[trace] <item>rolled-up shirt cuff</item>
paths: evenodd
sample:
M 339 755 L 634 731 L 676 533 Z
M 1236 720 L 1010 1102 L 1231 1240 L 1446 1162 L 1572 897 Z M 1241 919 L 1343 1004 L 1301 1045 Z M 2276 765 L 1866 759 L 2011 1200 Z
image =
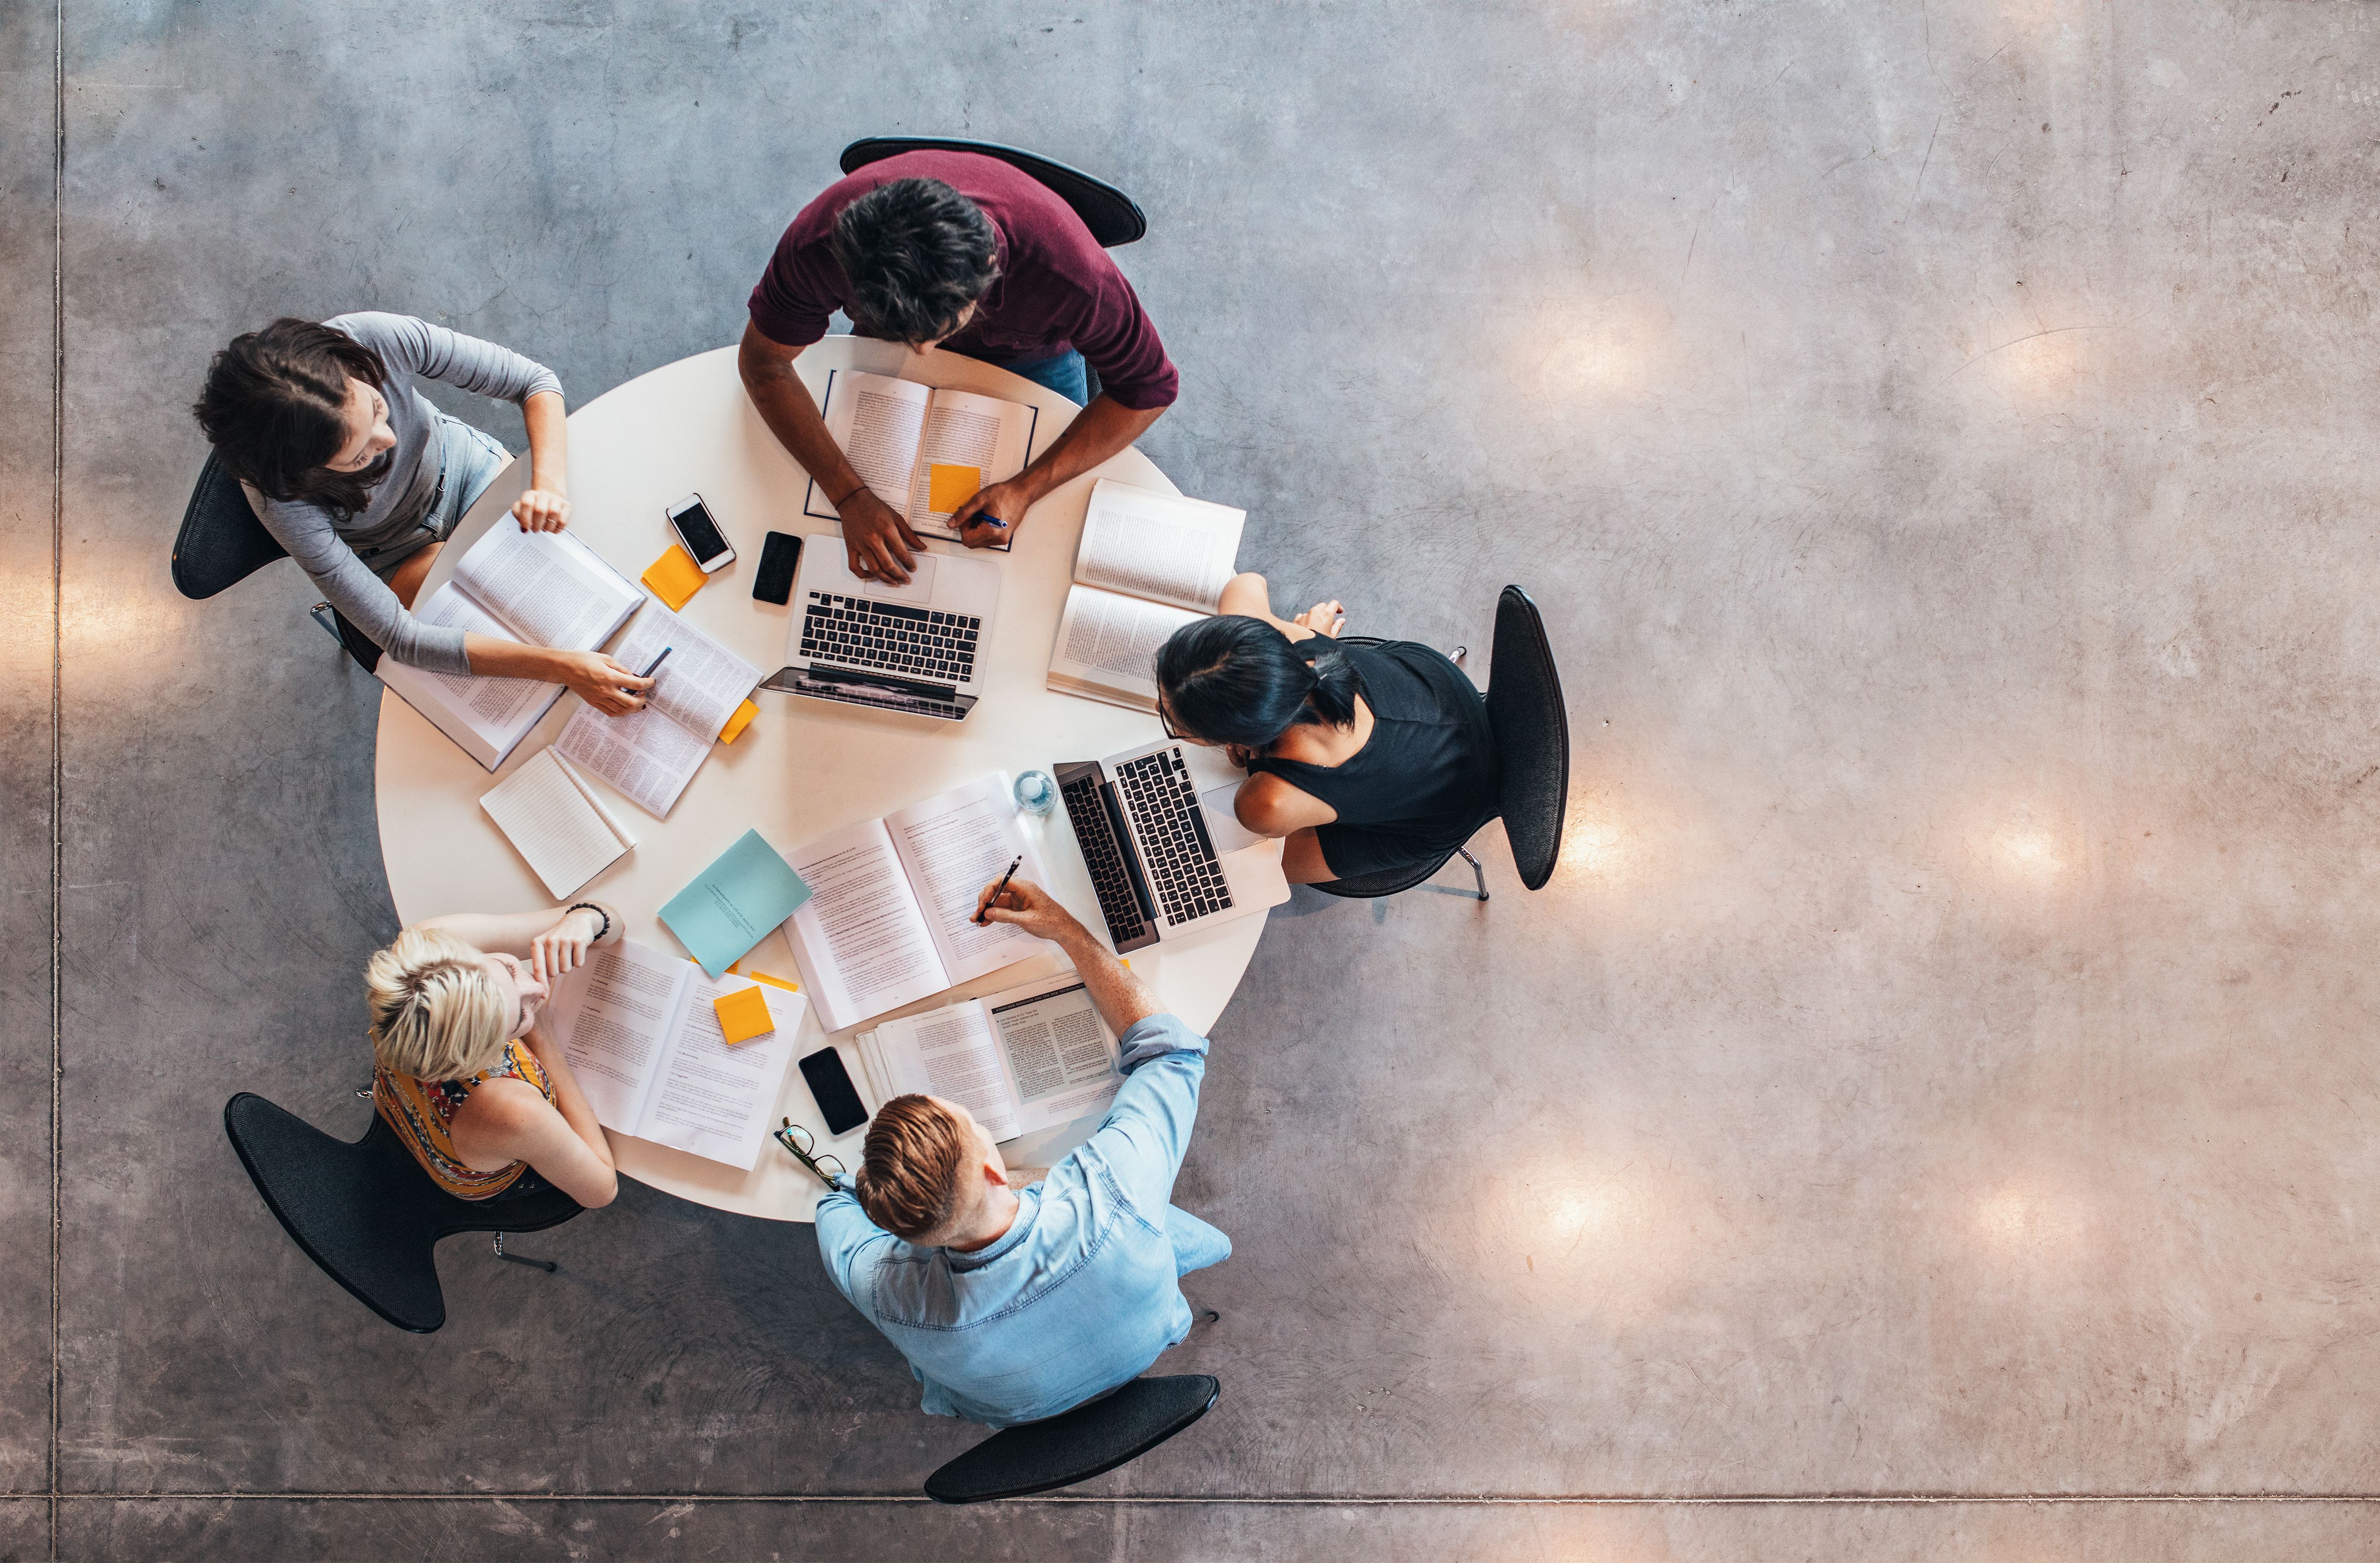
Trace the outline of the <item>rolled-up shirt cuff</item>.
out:
M 1153 1059 L 1175 1052 L 1207 1053 L 1208 1039 L 1190 1029 L 1179 1017 L 1169 1012 L 1146 1017 L 1130 1026 L 1120 1039 L 1121 1067 L 1127 1073 Z

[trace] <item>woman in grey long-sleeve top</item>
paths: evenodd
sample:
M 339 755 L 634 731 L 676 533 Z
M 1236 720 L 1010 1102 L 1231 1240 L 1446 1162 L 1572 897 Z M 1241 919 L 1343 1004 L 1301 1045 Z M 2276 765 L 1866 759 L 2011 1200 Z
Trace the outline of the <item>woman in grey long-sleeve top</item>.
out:
M 565 408 L 558 379 L 545 367 L 502 346 L 408 316 L 364 311 L 319 323 L 286 318 L 237 339 L 215 357 L 194 412 L 224 464 L 242 481 L 263 524 L 345 617 L 396 660 L 437 672 L 532 678 L 565 684 L 607 715 L 637 710 L 650 683 L 601 653 L 557 650 L 419 621 L 410 610 L 445 537 L 510 460 L 502 444 L 433 408 L 414 383 L 423 377 L 518 404 L 528 429 L 531 478 L 511 515 L 526 530 L 560 530 L 567 524 Z

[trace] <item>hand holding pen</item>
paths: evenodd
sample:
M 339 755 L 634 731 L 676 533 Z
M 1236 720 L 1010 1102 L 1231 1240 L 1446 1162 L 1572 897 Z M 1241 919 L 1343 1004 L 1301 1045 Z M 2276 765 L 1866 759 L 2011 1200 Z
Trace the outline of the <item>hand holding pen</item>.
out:
M 1022 855 L 1018 854 L 1012 861 L 1010 866 L 990 895 L 980 905 L 973 920 L 980 926 L 989 923 L 986 914 L 989 909 L 999 903 L 1000 898 L 1006 891 L 1022 861 Z

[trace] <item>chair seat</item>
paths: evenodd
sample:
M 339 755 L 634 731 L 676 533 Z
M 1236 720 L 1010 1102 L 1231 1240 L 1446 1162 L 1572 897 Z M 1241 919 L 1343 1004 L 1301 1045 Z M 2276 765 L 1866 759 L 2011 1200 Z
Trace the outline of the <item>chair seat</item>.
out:
M 1208 1375 L 1135 1378 L 1109 1395 L 1050 1420 L 1001 1430 L 940 1468 L 925 1482 L 925 1492 L 937 1502 L 956 1505 L 1019 1496 L 1078 1484 L 1128 1462 L 1196 1422 L 1217 1402 L 1220 1382 Z

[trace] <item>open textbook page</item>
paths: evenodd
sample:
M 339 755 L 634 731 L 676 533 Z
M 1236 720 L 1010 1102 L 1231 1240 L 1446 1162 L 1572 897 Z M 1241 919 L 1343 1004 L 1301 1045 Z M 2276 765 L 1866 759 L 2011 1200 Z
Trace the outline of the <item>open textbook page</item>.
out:
M 1195 499 L 1168 495 L 1103 479 L 1094 483 L 1072 584 L 1052 650 L 1048 687 L 1138 709 L 1155 709 L 1157 696 L 1153 664 L 1158 650 L 1177 629 L 1218 610 L 1220 592 L 1232 577 L 1245 511 Z
M 434 672 L 383 657 L 377 671 L 381 681 L 453 740 L 485 769 L 496 770 L 564 692 L 564 685 L 526 679 L 492 678 Z M 415 615 L 423 624 L 455 628 L 500 639 L 518 638 L 449 581 L 416 608 Z
M 875 820 L 865 821 L 811 842 L 787 858 L 815 893 L 784 925 L 787 939 L 826 1028 L 834 1031 L 1050 950 L 1047 942 L 1007 925 L 972 923 L 978 895 L 1021 854 L 1020 876 L 1046 881 L 1042 862 L 1021 830 L 1006 777 L 996 773 Z
M 825 1027 L 831 1032 L 930 995 L 949 987 L 932 934 L 905 875 L 884 821 L 877 818 L 836 831 L 786 856 L 814 894 L 784 925 L 787 939 Z
M 693 963 L 629 939 L 591 951 L 588 963 L 558 982 L 544 1024 L 567 1058 L 600 1121 L 608 1128 L 748 1170 L 757 1161 L 769 1138 L 770 1117 L 796 1051 L 807 1002 L 804 995 L 731 975 L 713 981 Z M 759 987 L 777 1025 L 772 1032 L 739 1045 L 728 1046 L 718 1025 L 714 1000 L 746 987 Z
M 1084 584 L 1210 615 L 1218 609 L 1220 592 L 1232 577 L 1246 512 L 1186 496 L 1169 495 L 1101 478 L 1092 487 L 1074 578 Z
M 1129 597 L 1078 584 L 1069 587 L 1046 682 L 1050 688 L 1143 710 L 1155 710 L 1159 695 L 1153 668 L 1157 652 L 1176 630 L 1206 615 L 1143 599 Z
M 583 704 L 572 715 L 553 746 L 557 752 L 585 770 L 602 779 L 656 818 L 665 818 L 710 751 L 711 740 L 694 736 L 651 706 L 620 717 L 608 717 Z
M 1018 962 L 1046 954 L 1048 942 L 1004 923 L 974 921 L 978 898 L 985 885 L 996 881 L 1020 855 L 1019 876 L 1042 884 L 1050 878 L 1039 855 L 1022 830 L 1007 776 L 996 772 L 896 812 L 884 820 L 937 950 L 948 987 Z
M 822 416 L 829 432 L 867 487 L 922 533 L 955 539 L 951 515 L 979 489 L 1014 477 L 1030 460 L 1039 410 L 1030 406 L 953 389 L 941 389 L 859 370 L 831 371 Z M 840 515 L 814 480 L 806 494 L 804 513 L 826 520 Z
M 608 717 L 584 705 L 575 711 L 555 745 L 564 756 L 606 782 L 656 817 L 665 818 L 708 755 L 718 734 L 760 679 L 760 670 L 656 602 L 649 604 L 611 656 L 619 664 L 638 671 L 650 665 L 665 647 L 671 653 L 657 672 L 645 709 L 622 717 Z
M 642 593 L 572 532 L 526 532 L 516 523 L 500 519 L 464 556 L 454 574 L 456 582 L 514 628 L 517 638 L 551 648 L 590 650 L 609 637 L 644 599 Z
M 1045 1129 L 1105 1109 L 1121 1084 L 1118 1042 L 1104 1025 L 1084 985 L 1059 978 L 883 1024 L 857 1039 L 862 1062 L 880 1100 L 912 1091 L 940 1096 L 964 1104 L 997 1142 Z
M 416 616 L 426 624 L 563 649 L 591 650 L 603 644 L 634 612 L 643 596 L 574 535 L 524 532 L 512 521 L 501 520 L 462 557 L 454 577 L 416 608 Z M 496 770 L 564 692 L 561 684 L 433 673 L 383 658 L 377 671 L 380 679 L 489 770 Z

